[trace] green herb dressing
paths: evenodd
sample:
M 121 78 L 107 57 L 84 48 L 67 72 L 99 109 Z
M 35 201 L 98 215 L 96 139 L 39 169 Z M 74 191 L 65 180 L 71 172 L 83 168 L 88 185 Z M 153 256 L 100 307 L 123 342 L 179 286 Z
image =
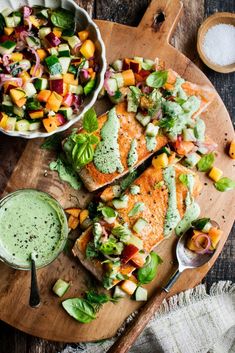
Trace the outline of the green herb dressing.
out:
M 124 169 L 120 159 L 120 154 L 118 140 L 118 132 L 120 127 L 120 123 L 116 113 L 115 107 L 109 111 L 108 118 L 101 130 L 101 136 L 102 140 L 97 146 L 95 151 L 94 156 L 93 162 L 96 167 L 101 173 L 108 174 L 118 171 L 120 174 Z
M 203 142 L 205 141 L 205 134 L 206 126 L 204 121 L 198 117 L 196 119 L 196 124 L 194 128 L 194 132 L 196 137 L 198 141 Z
M 151 152 L 154 151 L 157 145 L 157 141 L 156 137 L 145 136 L 145 138 L 147 150 Z
M 127 163 L 128 167 L 131 167 L 136 164 L 138 160 L 137 143 L 136 139 L 133 139 L 131 142 L 131 144 L 127 159 Z
M 0 208 L 0 254 L 3 259 L 13 266 L 28 269 L 30 266 L 30 257 L 32 252 L 35 252 L 35 261 L 38 268 L 50 263 L 63 248 L 68 232 L 66 217 L 55 200 L 48 195 L 39 191 L 26 189 L 18 191 L 10 195 L 1 201 Z
M 181 99 L 186 100 L 187 100 L 188 97 L 186 93 L 181 86 L 182 86 L 182 84 L 186 81 L 183 78 L 177 77 L 174 87 L 175 88 L 171 91 L 173 96 L 176 96 Z
M 168 189 L 168 205 L 164 226 L 164 236 L 167 236 L 171 234 L 171 233 L 177 225 L 180 220 L 180 215 L 177 206 L 176 190 L 175 177 L 175 170 L 173 166 L 166 167 L 163 172 L 164 180 L 164 181 Z
M 82 184 L 80 180 L 79 182 L 78 176 L 70 166 L 64 164 L 62 160 L 59 158 L 55 161 L 51 162 L 49 166 L 52 171 L 57 171 L 60 179 L 63 181 L 67 182 L 73 189 L 78 190 L 80 189 Z

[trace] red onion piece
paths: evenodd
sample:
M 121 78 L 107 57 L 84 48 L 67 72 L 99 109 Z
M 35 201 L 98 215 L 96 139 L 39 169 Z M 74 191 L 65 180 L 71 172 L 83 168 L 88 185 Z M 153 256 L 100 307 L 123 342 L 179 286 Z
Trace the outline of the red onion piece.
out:
M 39 75 L 40 77 L 42 74 L 42 68 L 40 66 L 40 58 L 35 49 L 31 47 L 29 47 L 29 50 L 35 55 L 36 61 L 35 67 L 33 72 L 33 76 L 37 76 L 36 75 L 38 68 L 41 68 L 41 71 Z
M 89 74 L 87 70 L 85 69 L 81 69 L 81 71 L 83 74 L 85 79 L 88 79 L 89 78 Z
M 19 35 L 20 39 L 23 41 L 25 41 L 25 38 L 29 36 L 29 33 L 26 31 L 21 31 Z
M 29 6 L 24 6 L 23 9 L 23 15 L 24 19 L 25 19 L 31 15 L 32 13 L 32 8 L 28 7 Z
M 3 65 L 6 66 L 9 64 L 10 55 L 8 54 L 4 54 L 2 58 L 3 62 Z
M 29 32 L 32 28 L 32 23 L 29 18 L 25 18 L 26 23 L 27 21 L 28 27 Z
M 79 50 L 82 45 L 82 42 L 81 41 L 75 45 L 73 49 L 73 52 L 76 54 Z
M 199 254 L 204 254 L 208 252 L 210 248 L 211 244 L 211 240 L 209 236 L 208 235 L 204 233 L 201 233 L 197 235 L 194 239 L 195 244 L 198 248 L 198 250 L 194 251 Z M 206 241 L 206 246 L 204 247 L 203 248 L 199 241 L 200 240 L 202 239 L 205 239 Z
M 107 92 L 110 96 L 114 96 L 115 93 L 111 90 L 108 83 L 108 79 L 112 76 L 112 72 L 109 70 L 107 70 L 105 74 L 104 85 L 105 88 Z
M 0 86 L 1 88 L 3 84 L 8 81 L 13 81 L 17 83 L 19 85 L 17 86 L 22 86 L 23 83 L 22 78 L 14 77 L 6 77 L 6 75 L 4 74 L 0 74 Z

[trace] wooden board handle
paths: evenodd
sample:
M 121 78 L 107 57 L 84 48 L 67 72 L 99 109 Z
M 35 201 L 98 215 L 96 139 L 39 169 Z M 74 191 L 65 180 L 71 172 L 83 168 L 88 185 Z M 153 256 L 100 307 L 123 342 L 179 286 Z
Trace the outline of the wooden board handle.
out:
M 160 290 L 160 292 L 154 294 L 150 300 L 143 307 L 141 311 L 133 322 L 128 328 L 124 334 L 119 338 L 117 340 L 114 344 L 108 351 L 107 353 L 127 353 L 135 341 L 141 333 L 151 318 L 160 306 L 168 294 L 164 291 Z
M 151 31 L 153 35 L 154 33 L 160 35 L 161 40 L 166 41 L 168 44 L 182 12 L 183 6 L 181 0 L 152 0 L 143 17 L 138 27 L 137 28 L 140 35 L 145 31 Z

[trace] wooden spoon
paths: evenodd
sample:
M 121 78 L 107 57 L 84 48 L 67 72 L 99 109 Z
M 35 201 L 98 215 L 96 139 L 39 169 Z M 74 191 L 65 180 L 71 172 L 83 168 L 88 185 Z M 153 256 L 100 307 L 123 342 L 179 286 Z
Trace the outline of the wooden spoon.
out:
M 114 345 L 109 349 L 107 353 L 127 353 L 135 341 L 139 336 L 151 318 L 160 306 L 168 294 L 170 290 L 177 280 L 182 272 L 187 269 L 192 269 L 203 265 L 210 260 L 214 253 L 198 254 L 189 250 L 186 246 L 187 241 L 190 235 L 191 236 L 190 232 L 187 232 L 179 238 L 176 249 L 176 254 L 178 262 L 178 268 L 164 287 L 157 290 L 155 294 L 151 298 L 142 308 L 139 314 L 135 320 L 130 325 L 123 335 L 118 338 Z

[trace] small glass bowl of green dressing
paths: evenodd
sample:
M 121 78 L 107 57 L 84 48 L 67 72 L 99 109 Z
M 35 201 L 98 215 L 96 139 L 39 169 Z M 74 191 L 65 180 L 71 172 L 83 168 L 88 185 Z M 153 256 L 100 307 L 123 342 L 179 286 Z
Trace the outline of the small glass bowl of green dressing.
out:
M 31 254 L 35 253 L 35 263 L 37 268 L 43 267 L 55 260 L 64 248 L 68 235 L 68 228 L 67 219 L 63 209 L 59 203 L 51 196 L 44 192 L 32 189 L 22 189 L 9 194 L 0 200 L 0 260 L 14 268 L 22 270 L 31 270 Z

